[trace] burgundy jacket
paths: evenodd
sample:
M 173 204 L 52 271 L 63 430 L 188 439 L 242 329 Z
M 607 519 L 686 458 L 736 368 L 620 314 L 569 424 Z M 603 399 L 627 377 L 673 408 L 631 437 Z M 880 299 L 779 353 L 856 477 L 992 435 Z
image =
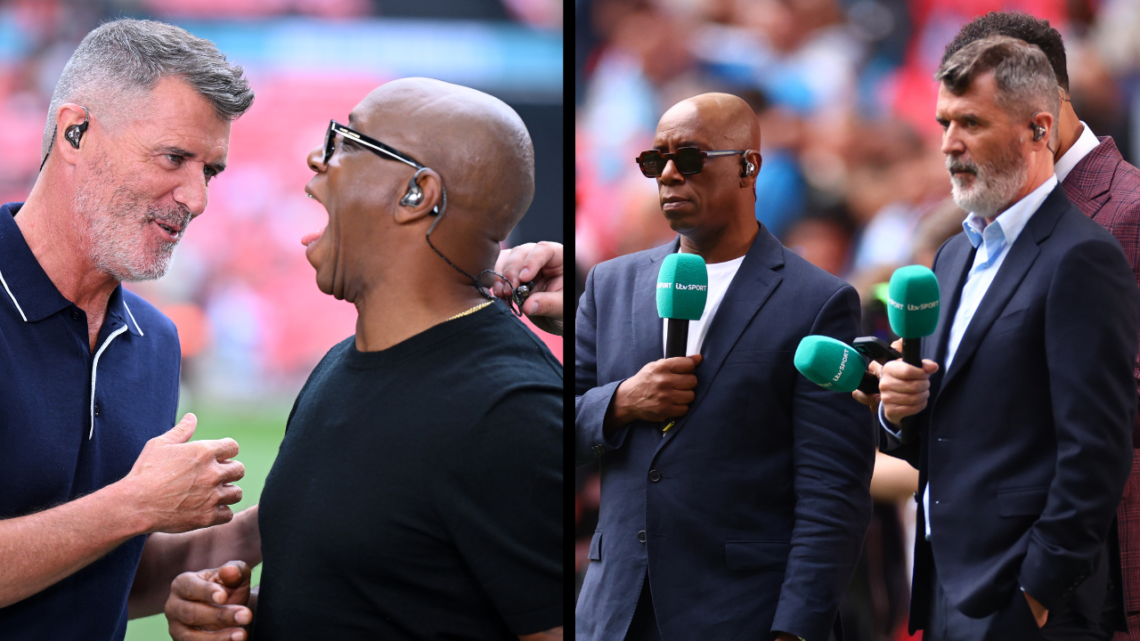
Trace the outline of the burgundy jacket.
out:
M 1065 194 L 1083 213 L 1102 225 L 1120 242 L 1134 274 L 1140 284 L 1140 170 L 1124 161 L 1111 137 L 1099 137 L 1100 143 L 1073 168 L 1062 184 Z M 1117 512 L 1126 614 L 1130 635 L 1118 634 L 1116 638 L 1140 641 L 1140 455 L 1140 420 L 1134 430 L 1133 467 Z M 1134 371 L 1140 396 L 1140 356 Z

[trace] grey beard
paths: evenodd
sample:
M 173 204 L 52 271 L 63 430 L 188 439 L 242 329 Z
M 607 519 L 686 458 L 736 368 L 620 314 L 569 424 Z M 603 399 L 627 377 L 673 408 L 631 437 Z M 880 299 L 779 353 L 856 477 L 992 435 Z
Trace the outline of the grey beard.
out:
M 190 217 L 179 213 L 167 213 L 148 207 L 143 215 L 141 201 L 135 193 L 123 186 L 116 188 L 110 199 L 100 200 L 98 195 L 81 184 L 74 197 L 74 208 L 79 215 L 76 219 L 81 237 L 87 237 L 87 253 L 97 269 L 122 282 L 153 280 L 162 277 L 169 268 L 176 242 L 163 242 L 150 254 L 144 253 L 140 237 L 153 220 L 180 220 L 184 233 Z
M 1028 171 L 1027 162 L 1017 153 L 1007 156 L 999 157 L 990 163 L 975 165 L 976 171 L 973 188 L 967 189 L 962 186 L 958 177 L 951 173 L 952 198 L 959 207 L 968 212 L 972 212 L 985 218 L 991 218 L 1008 206 L 1026 180 Z M 952 163 L 948 156 L 947 165 Z

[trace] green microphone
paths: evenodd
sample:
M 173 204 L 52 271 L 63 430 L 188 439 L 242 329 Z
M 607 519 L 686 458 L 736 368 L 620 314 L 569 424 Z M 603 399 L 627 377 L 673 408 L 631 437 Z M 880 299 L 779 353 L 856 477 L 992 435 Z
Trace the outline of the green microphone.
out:
M 666 337 L 666 359 L 686 355 L 689 320 L 700 320 L 706 304 L 708 291 L 708 275 L 704 259 L 700 255 L 685 253 L 675 253 L 665 257 L 659 272 L 656 294 L 657 309 L 660 317 L 668 320 L 668 329 Z
M 940 296 L 938 281 L 934 273 L 927 267 L 920 265 L 910 265 L 898 269 L 892 274 L 889 284 L 887 306 L 888 318 L 892 331 L 903 339 L 903 360 L 913 366 L 922 368 L 920 345 L 919 339 L 934 333 L 938 323 Z
M 794 364 L 797 370 L 810 381 L 827 389 L 839 392 L 849 393 L 857 389 L 867 394 L 878 394 L 878 379 L 864 370 L 870 361 L 852 346 L 831 337 L 818 335 L 809 335 L 801 340 L 794 356 Z

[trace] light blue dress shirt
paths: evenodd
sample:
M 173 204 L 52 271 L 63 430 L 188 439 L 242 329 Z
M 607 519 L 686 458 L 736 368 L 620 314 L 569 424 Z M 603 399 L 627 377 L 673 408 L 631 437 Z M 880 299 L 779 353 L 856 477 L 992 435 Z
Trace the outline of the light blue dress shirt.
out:
M 1058 184 L 1056 176 L 1052 175 L 1048 180 L 1003 212 L 991 224 L 983 217 L 971 212 L 963 222 L 963 227 L 969 241 L 977 250 L 972 266 L 962 290 L 961 300 L 955 314 L 948 339 L 945 362 L 940 364 L 943 371 L 948 371 L 964 334 L 1008 253 L 1008 249 L 1016 240 L 1031 217 Z M 930 509 L 930 484 L 928 480 L 923 497 L 925 524 L 925 538 L 929 541 L 931 534 Z M 885 430 L 896 439 L 901 439 L 899 429 L 885 419 L 883 404 L 879 405 L 879 419 Z

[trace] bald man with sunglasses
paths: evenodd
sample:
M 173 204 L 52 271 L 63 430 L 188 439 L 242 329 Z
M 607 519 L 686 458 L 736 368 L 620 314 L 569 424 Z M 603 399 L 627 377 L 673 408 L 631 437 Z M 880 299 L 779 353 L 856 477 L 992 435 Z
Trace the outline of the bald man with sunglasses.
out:
M 832 637 L 838 603 L 855 567 L 871 512 L 869 486 L 874 458 L 874 427 L 865 410 L 845 395 L 831 393 L 806 381 L 794 368 L 793 355 L 801 338 L 816 333 L 850 342 L 856 335 L 860 311 L 858 296 L 851 287 L 786 249 L 755 219 L 755 180 L 761 165 L 759 124 L 752 110 L 738 96 L 705 93 L 677 104 L 662 115 L 652 148 L 636 158 L 643 173 L 657 180 L 662 213 L 679 236 L 667 245 L 598 264 L 589 273 L 576 318 L 576 464 L 601 461 L 602 493 L 599 524 L 591 542 L 587 572 L 576 609 L 577 639 L 764 639 L 826 641 Z M 709 267 L 708 300 L 701 319 L 689 324 L 687 357 L 664 358 L 664 329 L 655 307 L 656 280 L 664 257 L 677 252 L 700 254 Z

